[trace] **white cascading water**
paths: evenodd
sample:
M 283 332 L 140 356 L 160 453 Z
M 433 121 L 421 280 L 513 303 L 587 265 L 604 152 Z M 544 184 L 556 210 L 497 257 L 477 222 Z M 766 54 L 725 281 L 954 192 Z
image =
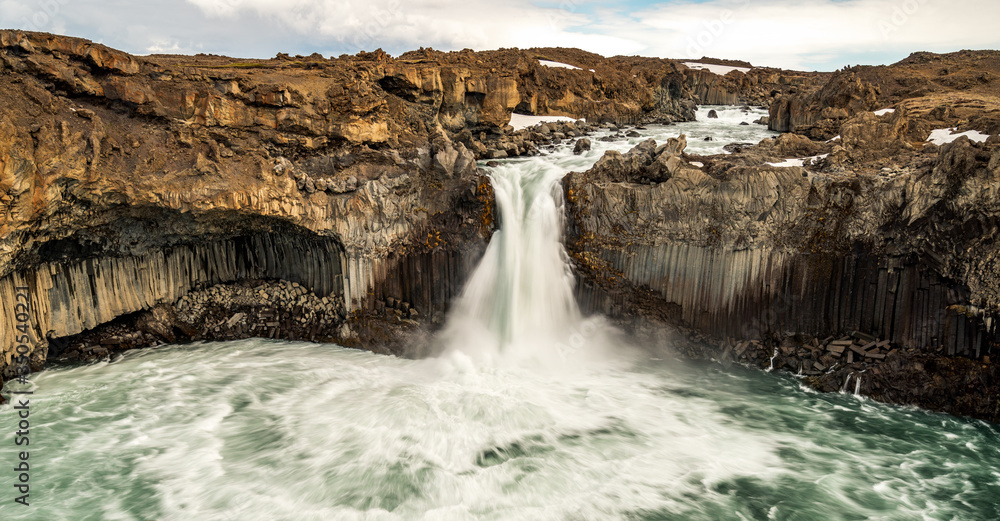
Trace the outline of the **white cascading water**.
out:
M 596 319 L 584 319 L 574 297 L 574 277 L 562 240 L 564 225 L 564 205 L 560 180 L 567 171 L 559 165 L 542 160 L 497 166 L 489 171 L 499 212 L 499 225 L 484 255 L 457 302 L 442 337 L 452 356 L 467 358 L 472 365 L 514 365 L 550 366 L 555 363 L 568 363 L 585 358 L 585 350 L 600 345 L 596 341 L 611 332 Z M 572 348 L 573 357 L 566 356 Z

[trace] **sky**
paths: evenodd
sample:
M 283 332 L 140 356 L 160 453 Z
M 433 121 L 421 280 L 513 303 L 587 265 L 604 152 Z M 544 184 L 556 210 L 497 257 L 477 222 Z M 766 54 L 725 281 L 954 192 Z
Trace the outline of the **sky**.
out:
M 168 53 L 184 54 L 207 53 L 247 58 L 269 58 L 280 52 L 307 55 L 317 52 L 327 57 L 380 48 L 393 55 L 424 46 L 442 50 L 547 47 L 577 47 L 606 56 L 635 55 L 680 59 L 707 56 L 748 61 L 759 66 L 828 71 L 850 65 L 894 63 L 915 51 L 948 52 L 964 49 L 1000 49 L 1000 0 L 628 0 L 615 2 L 603 0 L 157 0 L 0 0 L 0 28 L 35 30 L 82 37 L 135 54 Z

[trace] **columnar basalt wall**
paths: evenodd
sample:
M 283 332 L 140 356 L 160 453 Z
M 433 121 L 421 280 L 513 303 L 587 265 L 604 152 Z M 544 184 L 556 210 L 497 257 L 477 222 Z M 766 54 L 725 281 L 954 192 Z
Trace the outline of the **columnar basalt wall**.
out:
M 631 246 L 620 251 L 602 251 L 601 258 L 630 283 L 650 289 L 676 308 L 680 324 L 722 337 L 747 338 L 780 337 L 788 332 L 803 333 L 819 337 L 838 336 L 858 331 L 891 341 L 898 347 L 979 358 L 993 352 L 1000 341 L 995 322 L 967 307 L 970 297 L 969 289 L 939 276 L 927 263 L 914 259 L 880 257 L 861 253 L 847 255 L 817 254 L 791 254 L 760 249 L 726 250 L 675 243 L 652 246 Z M 622 311 L 607 295 L 592 288 L 581 294 L 585 308 L 621 316 Z
M 259 234 L 177 247 L 138 256 L 114 257 L 96 257 L 66 262 L 44 263 L 32 269 L 13 273 L 0 280 L 0 299 L 13 303 L 16 287 L 27 287 L 31 296 L 32 360 L 44 362 L 46 339 L 76 334 L 130 313 L 175 301 L 196 287 L 248 279 L 282 279 L 300 283 L 320 296 L 343 295 L 345 257 L 343 249 L 334 239 L 283 234 Z M 0 306 L 0 338 L 4 367 L 9 366 L 14 355 L 16 318 L 13 307 Z
M 763 338 L 799 333 L 821 337 L 863 332 L 902 348 L 979 358 L 995 351 L 997 300 L 995 180 L 1000 162 L 1000 148 L 964 140 L 919 151 L 904 141 L 907 118 L 901 112 L 881 118 L 865 113 L 843 125 L 844 149 L 807 168 L 770 166 L 776 156 L 820 154 L 827 145 L 790 134 L 766 141 L 748 151 L 690 162 L 683 152 L 685 139 L 672 139 L 665 145 L 644 142 L 625 154 L 610 151 L 587 172 L 570 174 L 565 181 L 570 217 L 569 250 L 580 267 L 593 307 L 622 316 L 654 312 L 684 325 L 723 338 Z M 892 152 L 903 167 L 848 171 L 845 163 Z M 629 295 L 644 290 L 657 294 L 659 303 Z
M 458 295 L 466 280 L 485 250 L 485 241 L 459 249 L 448 249 L 442 248 L 427 252 L 413 253 L 402 256 L 396 255 L 373 259 L 357 257 L 348 257 L 346 270 L 348 291 L 350 296 L 352 309 L 372 310 L 377 308 L 377 302 L 391 298 L 408 303 L 415 309 L 430 316 L 446 312 L 454 297 Z

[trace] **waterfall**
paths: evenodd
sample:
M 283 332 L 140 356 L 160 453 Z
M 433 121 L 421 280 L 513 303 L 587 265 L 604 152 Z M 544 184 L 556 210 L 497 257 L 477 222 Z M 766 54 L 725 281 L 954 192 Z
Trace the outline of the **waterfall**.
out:
M 598 318 L 584 320 L 574 296 L 574 278 L 568 256 L 562 243 L 564 224 L 564 203 L 560 181 L 567 170 L 548 161 L 533 159 L 528 161 L 502 164 L 489 172 L 499 213 L 499 228 L 494 234 L 482 260 L 471 276 L 457 302 L 442 334 L 451 351 L 468 356 L 478 365 L 494 363 L 549 363 L 566 360 L 571 352 L 576 359 L 588 348 L 603 344 L 599 340 L 609 332 Z

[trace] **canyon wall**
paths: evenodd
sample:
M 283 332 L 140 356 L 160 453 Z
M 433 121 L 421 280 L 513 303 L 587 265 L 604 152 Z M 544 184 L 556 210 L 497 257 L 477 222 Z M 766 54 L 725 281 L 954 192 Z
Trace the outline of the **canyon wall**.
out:
M 702 168 L 693 167 L 683 156 L 683 139 L 659 146 L 644 144 L 624 155 L 609 152 L 589 172 L 569 174 L 566 183 L 574 224 L 570 248 L 589 262 L 661 293 L 666 299 L 680 305 L 682 321 L 696 328 L 711 328 L 735 336 L 755 314 L 783 308 L 779 327 L 818 334 L 832 334 L 855 329 L 892 338 L 902 345 L 925 348 L 945 344 L 950 351 L 982 354 L 990 349 L 996 332 L 990 320 L 1000 309 L 997 261 L 995 181 L 1000 173 L 1000 148 L 961 139 L 942 147 L 896 155 L 905 166 L 866 175 L 843 170 L 833 155 L 818 167 L 775 167 L 764 164 L 778 148 L 803 144 L 798 137 L 788 135 L 731 156 L 715 156 Z M 874 123 L 896 128 L 905 117 L 899 112 Z M 967 334 L 971 323 L 984 331 Z M 653 184 L 640 183 L 640 179 L 657 179 Z M 862 146 L 855 153 L 871 153 Z
M 223 338 L 196 332 L 200 326 L 216 332 L 219 296 L 240 294 L 245 283 L 287 300 L 286 307 L 268 311 L 263 300 L 239 308 L 256 316 L 299 313 L 302 289 L 343 311 L 343 316 L 326 314 L 321 336 L 373 348 L 366 340 L 337 325 L 369 320 L 373 313 L 389 321 L 387 332 L 401 319 L 439 320 L 485 247 L 493 228 L 491 188 L 475 160 L 536 154 L 538 146 L 581 135 L 585 130 L 569 124 L 547 134 L 531 131 L 514 132 L 508 125 L 512 113 L 563 115 L 620 123 L 685 121 L 694 118 L 693 96 L 684 86 L 682 67 L 669 60 L 632 57 L 607 58 L 573 49 L 545 49 L 444 52 L 422 49 L 394 58 L 379 50 L 331 59 L 280 54 L 272 59 L 239 59 L 210 55 L 137 57 L 83 39 L 20 31 L 0 31 L 0 204 L 5 212 L 0 228 L 0 310 L 0 375 L 10 376 L 17 321 L 15 287 L 31 288 L 31 361 L 36 370 L 47 361 L 49 341 L 98 343 L 122 337 L 115 325 L 124 320 L 151 334 L 133 345 L 179 338 Z M 262 319 L 271 326 L 266 334 L 301 338 L 304 331 L 293 321 Z M 203 314 L 196 316 L 177 307 L 178 302 L 195 293 Z M 547 67 L 538 60 L 564 61 L 576 68 Z M 296 287 L 267 285 L 273 279 L 296 283 Z
M 995 317 L 1000 316 L 1000 267 L 998 185 L 1000 178 L 1000 138 L 979 142 L 963 137 L 942 146 L 923 143 L 929 133 L 924 115 L 901 103 L 894 112 L 879 116 L 865 111 L 843 121 L 834 142 L 814 141 L 796 134 L 784 134 L 751 147 L 738 147 L 729 155 L 689 156 L 684 136 L 664 143 L 644 142 L 625 154 L 609 151 L 589 171 L 570 173 L 564 181 L 571 222 L 567 244 L 580 278 L 578 297 L 587 309 L 617 317 L 624 325 L 673 324 L 692 332 L 704 341 L 683 349 L 694 356 L 788 368 L 814 378 L 816 388 L 836 391 L 848 375 L 867 373 L 862 391 L 868 395 L 991 419 L 1000 419 L 992 376 L 1000 338 Z M 798 157 L 803 166 L 771 166 Z M 858 353 L 843 354 L 851 342 Z
M 729 347 L 706 356 L 766 362 L 839 377 L 829 353 L 792 361 L 794 350 L 820 346 L 787 346 L 789 336 L 831 337 L 853 335 L 876 347 L 858 356 L 881 361 L 890 349 L 987 361 L 998 341 L 994 318 L 1000 310 L 1000 253 L 997 249 L 1000 153 L 996 140 L 925 145 L 930 130 L 946 124 L 995 134 L 1000 132 L 994 77 L 982 71 L 1000 69 L 994 54 L 916 55 L 890 68 L 852 68 L 831 74 L 756 69 L 719 76 L 663 59 L 599 56 L 572 48 L 445 52 L 423 49 L 394 58 L 379 50 L 330 60 L 317 55 L 249 60 L 204 55 L 135 57 L 85 40 L 38 33 L 0 31 L 0 299 L 0 377 L 13 375 L 18 287 L 30 292 L 31 367 L 41 369 L 51 355 L 71 360 L 95 359 L 115 350 L 164 342 L 261 336 L 329 341 L 399 354 L 404 333 L 438 323 L 487 244 L 494 227 L 492 189 L 476 160 L 538 154 L 538 148 L 581 137 L 596 124 L 668 123 L 693 119 L 695 103 L 771 104 L 770 128 L 790 132 L 726 156 L 690 156 L 684 139 L 642 144 L 626 154 L 610 152 L 588 172 L 572 173 L 565 181 L 570 221 L 567 244 L 580 276 L 578 295 L 583 307 L 622 319 L 675 325 Z M 589 122 L 515 131 L 507 124 L 513 113 L 586 117 Z M 804 167 L 773 167 L 767 163 L 805 156 Z M 889 103 L 897 110 L 881 117 L 870 112 Z M 952 376 L 971 379 L 979 370 L 966 368 Z M 547 67 L 538 60 L 553 60 L 571 67 Z M 979 401 L 968 410 L 984 418 Z

